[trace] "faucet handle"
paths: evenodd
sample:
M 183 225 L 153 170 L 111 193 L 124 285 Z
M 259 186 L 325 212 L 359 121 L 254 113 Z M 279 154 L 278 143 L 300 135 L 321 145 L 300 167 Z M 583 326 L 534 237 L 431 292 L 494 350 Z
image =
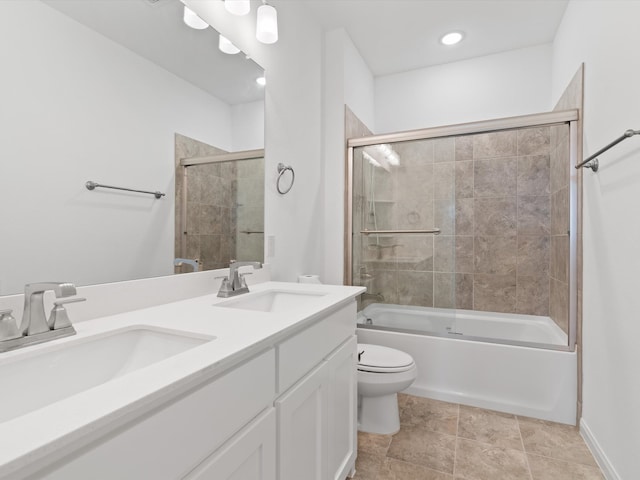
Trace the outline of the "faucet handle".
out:
M 241 286 L 242 287 L 247 287 L 246 279 L 244 277 L 248 275 L 252 275 L 254 273 L 252 272 L 248 272 L 244 273 L 240 273 L 239 275 Z
M 54 301 L 54 305 L 56 306 L 60 306 L 71 303 L 77 303 L 81 302 L 86 301 L 86 298 L 82 297 L 76 297 L 74 298 L 69 298 L 67 299 Z
M 5 309 L 0 311 L 0 341 L 9 340 L 16 338 L 23 336 L 19 332 L 16 321 L 12 314 L 12 309 Z
M 222 276 L 224 277 L 214 277 L 217 278 L 222 278 L 221 286 L 220 287 L 217 296 L 223 298 L 227 298 L 231 294 L 233 293 L 233 289 L 230 282 L 228 277 L 226 276 Z
M 78 297 L 62 300 L 54 301 L 54 306 L 51 312 L 51 314 L 47 322 L 50 329 L 55 330 L 61 329 L 67 327 L 71 327 L 71 323 L 66 310 L 64 307 L 65 304 L 81 302 L 86 300 L 86 298 Z

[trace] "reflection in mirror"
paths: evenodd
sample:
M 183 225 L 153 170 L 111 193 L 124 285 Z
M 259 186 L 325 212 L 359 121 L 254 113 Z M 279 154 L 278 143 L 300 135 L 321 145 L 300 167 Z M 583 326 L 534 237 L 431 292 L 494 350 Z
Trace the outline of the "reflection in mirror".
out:
M 264 148 L 264 94 L 254 80 L 263 74 L 262 69 L 243 55 L 227 55 L 218 51 L 218 34 L 211 28 L 197 32 L 182 22 L 183 4 L 177 0 L 86 1 L 64 0 L 4 0 L 0 2 L 0 41 L 3 46 L 3 74 L 0 78 L 2 101 L 3 158 L 0 169 L 0 196 L 3 245 L 0 254 L 0 295 L 21 293 L 25 283 L 57 279 L 84 285 L 170 274 L 174 272 L 175 142 L 176 132 L 227 152 Z M 108 185 L 167 193 L 162 199 L 137 193 L 102 189 L 88 191 L 84 185 L 89 180 Z
M 232 260 L 249 260 L 263 262 L 264 248 L 264 149 L 230 153 L 182 135 L 176 135 L 176 257 L 196 261 L 199 270 L 227 268 Z M 177 262 L 184 264 L 176 266 L 176 273 L 190 272 L 194 268 L 186 262 Z

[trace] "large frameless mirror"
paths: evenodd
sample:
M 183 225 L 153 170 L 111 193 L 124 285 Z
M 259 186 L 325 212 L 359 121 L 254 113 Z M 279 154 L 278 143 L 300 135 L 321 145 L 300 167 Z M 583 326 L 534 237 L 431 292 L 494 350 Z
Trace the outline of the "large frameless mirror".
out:
M 47 280 L 62 280 L 84 285 L 172 274 L 177 253 L 175 219 L 177 189 L 176 168 L 181 158 L 212 154 L 264 149 L 264 88 L 255 83 L 264 71 L 242 53 L 229 55 L 218 50 L 219 34 L 211 28 L 194 30 L 183 24 L 183 4 L 177 0 L 82 1 L 68 0 L 7 0 L 0 2 L 0 41 L 4 46 L 2 54 L 3 74 L 0 78 L 2 101 L 3 158 L 0 169 L 0 196 L 3 245 L 0 254 L 0 295 L 20 293 L 25 283 Z M 215 171 L 206 171 L 201 179 L 190 182 L 228 193 L 227 187 Z M 245 225 L 241 210 L 228 208 L 228 223 L 246 231 L 261 231 L 260 223 Z M 85 189 L 86 182 L 164 193 L 160 199 L 142 193 L 101 188 Z M 245 234 L 259 251 L 259 234 Z M 240 177 L 228 181 L 239 191 L 243 189 Z M 251 217 L 262 217 L 255 202 L 251 206 Z M 217 252 L 211 259 L 231 257 Z M 263 181 L 252 178 L 252 188 Z M 243 167 L 228 167 L 241 173 Z

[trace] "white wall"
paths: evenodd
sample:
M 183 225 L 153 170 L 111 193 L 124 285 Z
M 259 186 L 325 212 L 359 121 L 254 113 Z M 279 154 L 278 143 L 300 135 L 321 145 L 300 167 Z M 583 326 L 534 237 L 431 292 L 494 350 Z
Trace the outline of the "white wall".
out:
M 376 132 L 375 117 L 375 80 L 368 66 L 346 32 L 345 31 L 343 40 L 344 62 L 344 103 L 347 104 L 352 111 L 371 131 Z
M 264 119 L 264 101 L 260 101 L 238 104 L 231 106 L 232 151 L 260 149 L 264 148 L 264 128 L 265 124 Z
M 374 127 L 374 79 L 369 69 L 346 32 L 342 28 L 325 33 L 323 72 L 324 77 L 323 94 L 324 172 L 324 254 L 325 262 L 321 278 L 325 283 L 342 284 L 344 280 L 344 223 L 345 205 L 344 201 L 345 173 L 345 146 L 344 142 L 345 122 L 345 103 L 372 131 Z
M 174 233 L 174 133 L 178 132 L 224 148 L 231 147 L 230 108 L 224 103 L 41 3 L 16 1 L 0 3 L 1 91 L 0 128 L 3 137 L 0 167 L 0 192 L 2 244 L 0 251 L 0 295 L 22 291 L 24 283 L 45 280 L 72 281 L 80 285 L 159 275 L 172 273 Z M 90 192 L 83 186 L 87 180 L 108 184 L 163 191 L 168 195 L 162 200 L 138 194 L 119 194 L 103 190 Z
M 265 256 L 265 261 L 272 262 L 273 279 L 294 281 L 300 273 L 321 272 L 324 264 L 323 235 L 322 143 L 321 138 L 322 31 L 302 2 L 272 1 L 278 12 L 279 41 L 272 45 L 261 45 L 255 38 L 255 13 L 259 2 L 253 1 L 250 15 L 236 18 L 225 11 L 223 3 L 198 0 L 182 0 L 265 69 L 267 82 L 266 90 L 265 171 L 266 184 L 265 201 L 265 237 L 267 244 L 270 236 L 275 237 L 275 256 Z M 281 162 L 294 167 L 296 175 L 295 185 L 288 194 L 281 196 L 275 191 L 276 165 Z
M 640 347 L 640 297 L 637 292 L 640 263 L 638 251 L 640 239 L 640 138 L 636 136 L 620 144 L 600 157 L 601 166 L 598 174 L 584 171 L 584 242 L 583 349 L 583 431 L 596 445 L 609 479 L 635 480 L 640 477 Z M 582 61 L 585 65 L 584 156 L 588 156 L 618 137 L 627 129 L 640 129 L 640 64 L 632 46 L 640 44 L 640 31 L 636 23 L 640 16 L 640 1 L 572 1 L 568 6 L 554 43 L 553 68 L 553 99 L 557 99 Z
M 549 111 L 551 58 L 551 45 L 541 45 L 472 59 L 375 78 L 375 133 L 386 133 L 439 126 Z

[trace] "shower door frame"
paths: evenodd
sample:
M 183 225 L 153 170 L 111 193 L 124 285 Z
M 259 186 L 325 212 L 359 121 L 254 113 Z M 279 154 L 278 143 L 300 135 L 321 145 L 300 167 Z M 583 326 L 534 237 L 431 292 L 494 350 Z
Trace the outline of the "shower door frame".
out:
M 569 124 L 569 160 L 566 167 L 569 171 L 569 290 L 568 346 L 544 346 L 536 347 L 565 351 L 574 351 L 576 345 L 578 302 L 577 278 L 578 264 L 578 241 L 581 231 L 579 223 L 579 184 L 578 179 L 581 172 L 573 167 L 578 163 L 578 132 L 579 110 L 572 109 L 458 124 L 347 139 L 347 146 L 345 172 L 345 182 L 344 281 L 345 285 L 353 285 L 353 200 L 354 148 L 386 143 L 432 139 L 454 136 L 496 132 L 521 128 L 550 126 L 562 124 Z M 519 346 L 520 342 L 510 342 Z

